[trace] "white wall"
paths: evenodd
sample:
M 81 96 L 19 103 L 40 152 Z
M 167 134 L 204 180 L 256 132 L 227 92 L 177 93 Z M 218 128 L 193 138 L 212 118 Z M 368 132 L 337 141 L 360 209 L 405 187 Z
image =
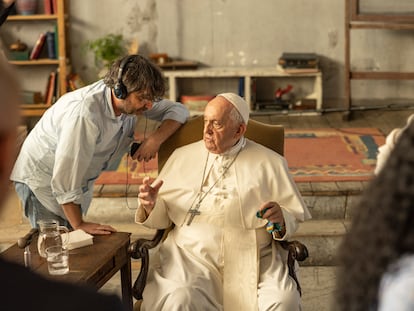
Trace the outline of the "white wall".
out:
M 91 55 L 80 54 L 81 43 L 109 32 L 122 33 L 128 39 L 135 39 L 139 41 L 141 54 L 167 52 L 171 57 L 197 61 L 208 66 L 274 66 L 282 52 L 314 52 L 321 55 L 325 74 L 324 88 L 325 98 L 339 98 L 343 96 L 341 89 L 343 58 L 343 5 L 338 5 L 343 1 L 333 0 L 262 0 L 258 1 L 254 0 L 165 0 L 123 1 L 103 0 L 71 0 L 71 22 L 72 60 L 74 69 L 89 81 L 95 76 Z
M 69 19 L 69 36 L 71 44 L 71 58 L 73 69 L 88 83 L 96 79 L 97 73 L 91 53 L 85 53 L 83 47 L 88 40 L 95 39 L 109 33 L 122 33 L 127 40 L 138 40 L 140 48 L 139 52 L 145 55 L 160 52 L 168 53 L 171 57 L 197 61 L 206 66 L 274 66 L 282 52 L 312 52 L 320 54 L 323 77 L 324 107 L 341 107 L 344 94 L 344 16 L 345 0 L 88 0 L 70 0 Z M 352 68 L 362 70 L 389 70 L 414 71 L 414 31 L 372 30 L 352 30 Z M 355 99 L 414 98 L 413 81 L 353 81 L 352 86 L 352 95 Z M 414 1 L 410 0 L 361 0 L 363 10 L 368 11 L 414 12 Z

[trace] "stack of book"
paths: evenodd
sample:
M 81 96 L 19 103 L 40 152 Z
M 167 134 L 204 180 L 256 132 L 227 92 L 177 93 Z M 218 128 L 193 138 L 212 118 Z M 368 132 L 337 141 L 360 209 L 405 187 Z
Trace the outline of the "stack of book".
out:
M 319 71 L 319 57 L 314 53 L 283 53 L 279 59 L 278 64 L 285 72 L 290 73 L 311 73 Z

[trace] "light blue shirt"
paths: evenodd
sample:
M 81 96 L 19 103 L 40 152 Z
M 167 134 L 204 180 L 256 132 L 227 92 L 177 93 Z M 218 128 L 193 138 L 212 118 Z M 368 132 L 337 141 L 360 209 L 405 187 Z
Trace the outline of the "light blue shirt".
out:
M 399 260 L 393 265 L 388 270 L 382 278 L 379 293 L 379 304 L 378 311 L 392 310 L 405 311 L 409 311 L 414 310 L 414 255 L 406 255 Z
M 66 218 L 60 204 L 73 202 L 81 206 L 84 215 L 87 211 L 93 196 L 93 185 L 100 173 L 125 153 L 133 140 L 136 121 L 136 116 L 122 114 L 116 117 L 111 102 L 111 90 L 101 80 L 93 84 L 64 95 L 51 107 L 47 110 L 25 140 L 11 175 L 11 180 L 27 184 L 41 203 L 48 209 L 61 217 Z M 184 105 L 167 100 L 163 100 L 154 104 L 152 109 L 145 112 L 147 118 L 161 122 L 166 119 L 171 119 L 181 123 L 185 122 L 189 114 Z

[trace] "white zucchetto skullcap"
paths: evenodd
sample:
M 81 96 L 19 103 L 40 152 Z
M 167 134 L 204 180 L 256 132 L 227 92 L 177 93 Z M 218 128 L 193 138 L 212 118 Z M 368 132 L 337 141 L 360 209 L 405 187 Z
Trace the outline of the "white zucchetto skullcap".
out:
M 247 103 L 243 98 L 238 95 L 234 93 L 223 93 L 216 95 L 223 97 L 227 100 L 237 109 L 246 125 L 247 125 L 248 122 L 250 109 Z

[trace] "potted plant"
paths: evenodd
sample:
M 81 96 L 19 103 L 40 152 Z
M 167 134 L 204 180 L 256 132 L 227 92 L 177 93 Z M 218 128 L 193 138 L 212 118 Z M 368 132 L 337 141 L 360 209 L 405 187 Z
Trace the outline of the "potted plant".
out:
M 90 51 L 94 53 L 95 65 L 100 68 L 99 77 L 103 76 L 113 61 L 122 56 L 126 55 L 127 51 L 123 37 L 121 34 L 109 34 L 104 36 L 88 42 L 86 44 L 86 48 Z

